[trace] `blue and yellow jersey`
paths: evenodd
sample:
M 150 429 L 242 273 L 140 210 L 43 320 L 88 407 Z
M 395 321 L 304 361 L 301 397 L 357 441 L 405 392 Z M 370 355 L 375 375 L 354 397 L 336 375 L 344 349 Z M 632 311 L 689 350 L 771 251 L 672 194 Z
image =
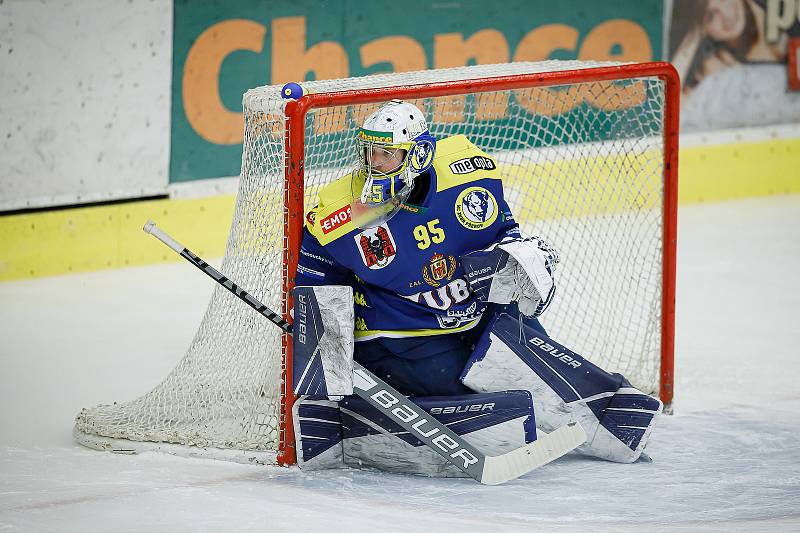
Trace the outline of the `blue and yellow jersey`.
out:
M 519 230 L 504 199 L 500 175 L 494 160 L 471 143 L 466 137 L 460 135 L 438 141 L 427 194 L 419 206 L 407 206 L 382 225 L 365 230 L 356 227 L 350 219 L 350 174 L 334 182 L 320 190 L 318 204 L 308 213 L 296 278 L 297 285 L 345 284 L 354 287 L 357 342 L 378 337 L 401 337 L 435 335 L 467 330 L 476 325 L 485 307 L 470 290 L 459 261 L 460 255 L 487 247 L 508 235 L 519 236 Z

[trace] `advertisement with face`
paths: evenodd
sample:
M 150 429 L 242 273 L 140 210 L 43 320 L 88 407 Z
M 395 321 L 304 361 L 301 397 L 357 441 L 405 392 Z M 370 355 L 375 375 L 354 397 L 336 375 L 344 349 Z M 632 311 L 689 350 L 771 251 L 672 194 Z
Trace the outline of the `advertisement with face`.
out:
M 682 131 L 697 131 L 788 123 L 800 121 L 800 93 L 791 91 L 788 84 L 787 45 L 792 37 L 800 35 L 800 4 L 794 0 L 673 0 L 668 41 L 668 58 L 678 69 L 682 82 Z

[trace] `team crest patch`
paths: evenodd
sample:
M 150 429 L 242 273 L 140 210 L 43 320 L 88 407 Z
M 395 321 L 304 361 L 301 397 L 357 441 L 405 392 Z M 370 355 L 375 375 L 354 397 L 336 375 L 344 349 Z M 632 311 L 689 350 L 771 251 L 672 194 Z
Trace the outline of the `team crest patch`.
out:
M 354 236 L 355 242 L 364 263 L 368 268 L 374 270 L 383 268 L 387 266 L 394 260 L 396 253 L 396 245 L 388 226 L 381 225 L 367 230 L 366 230 Z
M 421 173 L 427 170 L 431 165 L 433 161 L 434 151 L 434 145 L 429 141 L 424 139 L 417 142 L 411 153 L 410 162 L 411 168 L 416 172 Z
M 455 213 L 458 220 L 463 226 L 471 230 L 480 230 L 489 226 L 497 219 L 498 209 L 497 203 L 494 197 L 487 189 L 480 187 L 469 187 L 460 193 L 455 203 Z
M 428 264 L 423 267 L 422 274 L 425 281 L 430 285 L 434 287 L 439 287 L 442 281 L 451 279 L 456 268 L 457 263 L 455 257 L 451 255 L 446 256 L 437 253 L 433 255 Z

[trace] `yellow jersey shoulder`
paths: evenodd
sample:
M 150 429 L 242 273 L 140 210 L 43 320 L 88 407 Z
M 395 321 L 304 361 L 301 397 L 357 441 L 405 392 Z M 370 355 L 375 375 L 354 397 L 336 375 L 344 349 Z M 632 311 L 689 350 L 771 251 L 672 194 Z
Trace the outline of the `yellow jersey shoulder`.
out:
M 433 164 L 437 178 L 437 192 L 482 179 L 501 179 L 495 160 L 477 147 L 463 135 L 457 135 L 437 141 L 435 158 Z M 306 228 L 323 246 L 352 231 L 355 227 L 351 220 L 351 186 L 352 172 L 322 187 L 318 194 L 318 203 L 309 212 L 306 217 Z
M 468 183 L 481 179 L 501 179 L 496 161 L 476 146 L 465 135 L 457 135 L 437 141 L 434 167 L 437 178 L 437 192 Z
M 306 217 L 306 229 L 324 246 L 351 231 L 355 228 L 351 220 L 351 192 L 350 188 L 352 174 L 348 174 L 324 186 L 318 193 L 318 203 L 309 212 Z

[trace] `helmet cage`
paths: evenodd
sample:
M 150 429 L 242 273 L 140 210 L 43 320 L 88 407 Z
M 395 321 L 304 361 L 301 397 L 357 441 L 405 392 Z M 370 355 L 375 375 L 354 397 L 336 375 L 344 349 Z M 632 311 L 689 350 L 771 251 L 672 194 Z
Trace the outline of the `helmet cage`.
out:
M 389 219 L 403 206 L 411 192 L 416 177 L 425 172 L 432 166 L 436 141 L 428 130 L 424 116 L 415 105 L 397 100 L 393 100 L 384 105 L 364 121 L 364 126 L 358 130 L 356 138 L 359 166 L 351 175 L 352 198 L 351 205 L 351 216 L 356 225 L 364 227 L 373 227 Z
M 358 227 L 374 227 L 391 218 L 405 203 L 411 192 L 415 178 L 429 169 L 432 164 L 435 145 L 434 139 L 427 131 L 414 140 L 396 143 L 390 142 L 381 142 L 371 139 L 366 139 L 360 134 L 357 140 L 360 166 L 353 176 L 352 182 L 352 218 Z M 373 160 L 374 156 L 378 152 L 386 154 L 382 161 L 397 160 L 397 165 L 390 169 L 376 170 Z M 402 150 L 402 156 L 397 157 Z
M 363 203 L 370 203 L 381 204 L 389 200 L 405 186 L 412 187 L 414 178 L 431 168 L 435 147 L 435 141 L 428 131 L 409 141 L 401 142 L 391 142 L 392 133 L 382 134 L 385 140 L 376 140 L 379 132 L 371 132 L 361 129 L 357 141 L 360 166 L 359 172 L 365 173 L 366 182 L 371 186 L 376 183 L 381 185 L 382 194 L 374 193 L 371 188 L 361 191 L 358 196 Z M 382 153 L 381 162 L 396 160 L 397 164 L 394 168 L 377 170 L 373 161 L 375 153 Z M 398 158 L 397 154 L 402 151 L 402 156 Z

